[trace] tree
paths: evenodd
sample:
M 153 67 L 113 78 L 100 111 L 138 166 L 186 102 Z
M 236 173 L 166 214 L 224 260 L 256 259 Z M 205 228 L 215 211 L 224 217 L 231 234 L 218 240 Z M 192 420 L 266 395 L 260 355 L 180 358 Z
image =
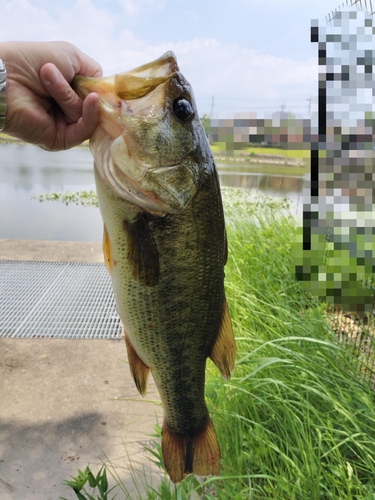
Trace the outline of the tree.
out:
M 209 136 L 211 133 L 211 119 L 208 114 L 203 114 L 203 115 L 200 119 L 207 136 Z

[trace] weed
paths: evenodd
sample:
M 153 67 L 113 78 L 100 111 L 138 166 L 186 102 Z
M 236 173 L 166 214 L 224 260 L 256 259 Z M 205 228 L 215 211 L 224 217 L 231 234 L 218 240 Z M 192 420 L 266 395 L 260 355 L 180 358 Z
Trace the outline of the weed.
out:
M 373 500 L 375 488 L 375 413 L 374 396 L 369 385 L 361 381 L 356 354 L 340 343 L 327 317 L 327 305 L 313 296 L 295 279 L 293 243 L 297 230 L 294 219 L 288 214 L 286 202 L 267 199 L 249 199 L 248 193 L 223 189 L 229 245 L 229 257 L 226 269 L 226 293 L 236 335 L 238 350 L 237 366 L 230 381 L 224 381 L 209 360 L 207 367 L 206 400 L 215 425 L 222 453 L 221 476 L 205 478 L 188 477 L 176 486 L 171 483 L 164 470 L 160 441 L 160 426 L 156 430 L 152 445 L 147 447 L 153 464 L 163 475 L 155 487 L 146 475 L 132 471 L 136 493 L 128 491 L 114 471 L 109 468 L 125 498 L 133 500 L 197 500 L 267 500 L 276 498 L 280 500 Z
M 78 470 L 78 475 L 70 480 L 65 480 L 64 484 L 72 488 L 79 500 L 113 500 L 116 495 L 110 499 L 108 495 L 112 491 L 118 486 L 115 486 L 108 491 L 108 484 L 106 468 L 103 466 L 99 471 L 95 478 L 88 465 L 84 471 Z M 87 482 L 93 491 L 90 493 L 86 490 L 85 486 Z M 99 496 L 94 496 L 95 491 L 97 488 L 99 492 Z M 61 500 L 67 500 L 61 497 Z

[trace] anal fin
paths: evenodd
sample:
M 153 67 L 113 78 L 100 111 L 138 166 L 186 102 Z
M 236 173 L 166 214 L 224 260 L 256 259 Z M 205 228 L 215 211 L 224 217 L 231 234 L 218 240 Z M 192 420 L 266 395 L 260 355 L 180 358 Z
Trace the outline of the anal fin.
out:
M 195 436 L 187 436 L 174 433 L 170 430 L 166 421 L 164 419 L 162 430 L 162 448 L 164 463 L 169 476 L 173 483 L 180 483 L 188 474 L 192 473 L 200 476 L 215 475 L 220 475 L 220 460 L 221 454 L 214 427 L 210 416 L 207 416 L 207 421 L 203 430 Z
M 145 365 L 136 352 L 128 336 L 125 331 L 125 341 L 127 349 L 128 358 L 130 369 L 130 371 L 138 391 L 142 396 L 146 395 L 148 376 L 150 371 L 149 367 Z
M 215 364 L 225 379 L 229 380 L 235 365 L 236 355 L 236 345 L 228 306 L 225 297 L 224 299 L 221 324 L 216 340 L 209 357 Z

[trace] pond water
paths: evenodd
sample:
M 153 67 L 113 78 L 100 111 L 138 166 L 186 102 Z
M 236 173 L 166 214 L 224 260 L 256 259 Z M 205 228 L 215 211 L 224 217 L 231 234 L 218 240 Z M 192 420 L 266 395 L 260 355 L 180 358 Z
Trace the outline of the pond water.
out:
M 0 238 L 34 239 L 80 241 L 102 241 L 102 223 L 99 210 L 95 208 L 78 206 L 70 204 L 67 206 L 60 202 L 41 202 L 31 197 L 45 193 L 78 191 L 95 189 L 92 155 L 87 148 L 77 148 L 67 151 L 51 153 L 31 145 L 9 144 L 0 144 Z M 276 197 L 288 197 L 292 202 L 292 211 L 296 214 L 302 210 L 302 194 L 305 178 L 273 175 L 265 175 L 259 172 L 247 171 L 244 166 L 226 165 L 218 162 L 219 173 L 222 185 L 243 188 Z

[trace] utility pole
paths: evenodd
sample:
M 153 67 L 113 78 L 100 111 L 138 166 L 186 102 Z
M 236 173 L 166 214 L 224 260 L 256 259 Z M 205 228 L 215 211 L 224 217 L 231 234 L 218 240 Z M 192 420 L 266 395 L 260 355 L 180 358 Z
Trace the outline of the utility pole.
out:
M 311 250 L 312 218 L 318 218 L 317 207 L 319 192 L 319 150 L 325 149 L 326 145 L 327 104 L 327 87 L 326 78 L 319 79 L 318 94 L 318 140 L 311 141 L 310 148 L 311 148 L 310 161 L 310 210 L 303 212 L 303 250 Z M 319 38 L 319 29 L 318 25 L 312 25 L 310 34 L 311 42 L 318 46 L 318 53 L 319 65 L 326 67 L 326 41 Z
M 214 95 L 212 96 L 211 107 L 210 113 L 210 117 L 211 119 L 213 115 L 214 103 Z
M 308 103 L 309 101 L 308 108 L 308 113 L 310 117 L 311 109 L 311 104 L 314 99 L 313 99 L 311 95 L 309 96 L 311 97 L 307 98 Z

